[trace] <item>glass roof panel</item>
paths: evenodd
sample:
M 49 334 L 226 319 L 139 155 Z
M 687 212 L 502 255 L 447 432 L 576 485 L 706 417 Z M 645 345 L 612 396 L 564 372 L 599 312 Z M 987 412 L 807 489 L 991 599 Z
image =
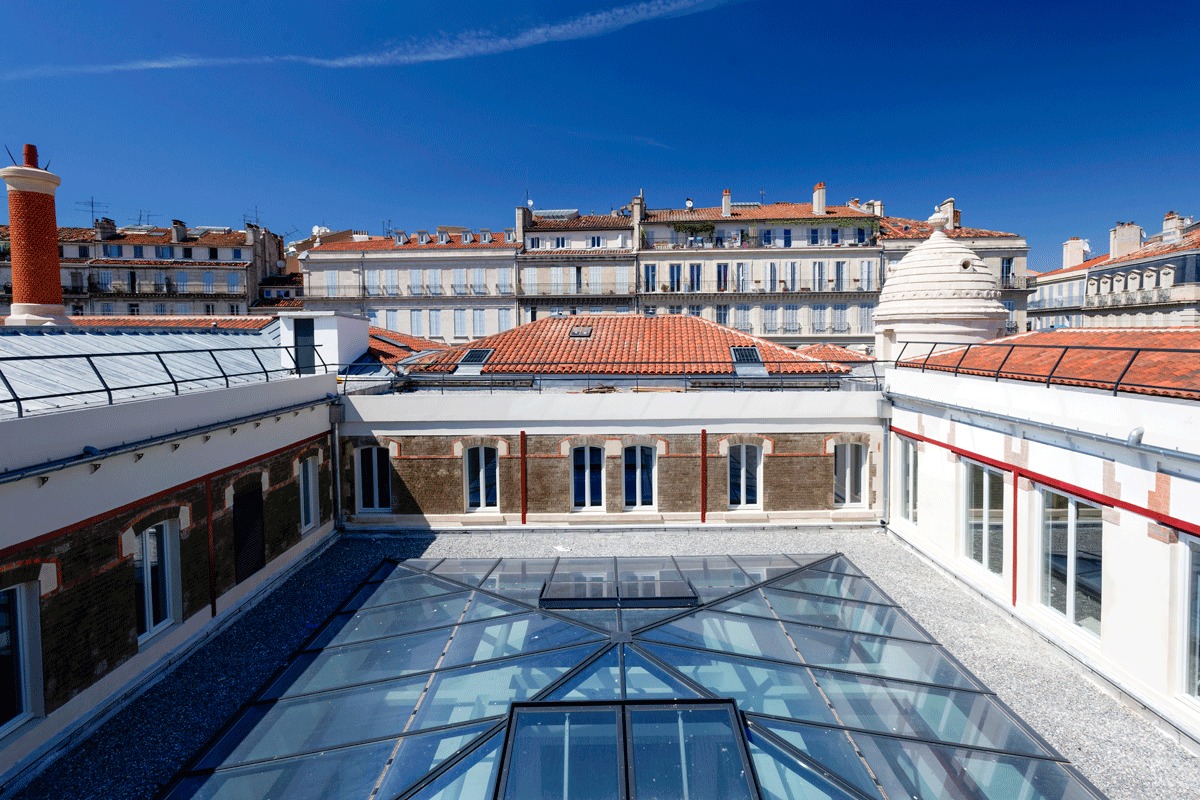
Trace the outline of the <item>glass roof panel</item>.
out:
M 443 672 L 435 673 L 429 683 L 429 687 L 414 718 L 411 729 L 422 729 L 505 714 L 510 703 L 531 698 L 581 662 L 598 648 L 592 645 L 534 654 L 530 656 Z
M 436 668 L 454 627 L 447 627 L 424 632 L 332 648 L 316 653 L 303 654 L 280 676 L 264 694 L 265 698 L 301 695 L 428 671 Z
M 809 766 L 787 755 L 782 749 L 776 747 L 751 730 L 747 738 L 749 749 L 756 773 L 762 800 L 858 800 L 853 795 L 832 783 Z
M 552 577 L 552 581 L 564 581 L 568 582 L 584 580 L 592 580 L 608 582 L 615 582 L 615 558 L 561 558 L 558 562 Z
M 905 684 L 814 669 L 813 674 L 845 725 L 885 733 L 892 733 L 927 740 L 990 748 L 1014 753 L 1050 757 L 1050 753 L 1017 723 L 990 695 Z
M 682 577 L 671 558 L 667 557 L 628 557 L 617 559 L 617 567 L 616 580 L 621 581 L 634 581 L 646 579 L 682 581 Z
M 325 751 L 302 757 L 277 760 L 215 772 L 207 775 L 186 778 L 166 796 L 168 800 L 191 798 L 197 800 L 235 800 L 241 798 L 286 798 L 297 800 L 323 800 L 330 797 L 349 797 L 368 798 L 385 767 L 395 744 L 394 739 L 370 744 Z
M 516 800 L 537 800 L 541 798 L 568 798 L 572 800 L 609 800 L 620 797 L 624 777 L 620 768 L 619 735 L 619 709 L 615 707 L 579 708 L 570 710 L 550 708 L 543 710 L 524 708 L 514 714 L 509 736 L 511 749 L 507 755 L 509 766 L 500 798 Z
M 621 700 L 620 665 L 617 647 L 612 647 L 598 659 L 565 682 L 545 699 L 556 701 L 591 700 Z
M 308 697 L 280 700 L 272 704 L 262 704 L 249 707 L 221 740 L 200 762 L 200 768 L 214 768 L 308 752 L 400 734 L 421 695 L 427 679 L 419 678 L 387 682 Z
M 816 566 L 816 569 L 855 576 L 862 577 L 866 577 L 863 572 L 843 555 L 837 554 L 835 557 Z
M 554 609 L 553 615 L 574 620 L 600 628 L 612 631 L 619 630 L 621 626 L 618 621 L 618 613 L 616 609 Z
M 741 710 L 810 721 L 834 723 L 833 716 L 805 669 L 760 661 L 641 642 L 643 648 L 716 696 L 734 698 Z
M 784 623 L 805 662 L 813 665 L 830 667 L 892 678 L 918 681 L 945 686 L 978 690 L 980 686 L 969 678 L 948 659 L 940 648 L 933 644 L 865 635 Z
M 495 784 L 501 745 L 503 741 L 503 732 L 498 732 L 420 790 L 408 796 L 412 800 L 471 800 L 491 797 Z
M 419 630 L 453 624 L 460 618 L 471 594 L 465 591 L 455 594 L 421 599 L 407 603 L 340 613 L 334 616 L 309 645 L 306 649 L 321 649 L 326 647 L 409 633 Z
M 759 582 L 775 578 L 798 569 L 798 564 L 784 555 L 760 555 L 742 556 L 732 556 L 739 567 L 749 575 L 753 582 Z
M 826 553 L 822 554 L 786 554 L 788 558 L 796 562 L 798 566 L 805 567 L 823 560 L 828 559 L 837 554 L 831 553 Z
M 528 608 L 477 592 L 474 596 L 471 605 L 463 618 L 464 622 L 488 619 L 509 614 L 516 614 L 526 612 Z
M 928 637 L 913 623 L 896 608 L 846 600 L 803 595 L 766 588 L 761 590 L 768 600 L 776 615 L 786 621 L 857 631 L 869 634 L 929 641 Z M 758 613 L 752 610 L 741 613 Z
M 353 610 L 366 607 L 373 607 L 462 591 L 462 587 L 423 574 L 407 575 L 403 577 L 390 577 L 381 583 L 367 584 L 348 601 L 344 610 Z
M 752 717 L 753 725 L 762 727 L 775 734 L 833 774 L 854 786 L 869 797 L 876 798 L 880 797 L 877 787 L 849 736 L 844 730 L 760 717 Z
M 681 644 L 750 656 L 759 656 L 794 662 L 798 660 L 796 653 L 779 622 L 753 617 L 701 611 L 637 634 L 639 638 L 675 644 Z
M 482 583 L 481 587 L 528 603 L 536 604 L 544 582 L 548 580 L 555 564 L 555 559 L 519 559 L 505 558 L 497 565 Z
M 401 737 L 376 797 L 381 798 L 393 798 L 408 787 L 413 785 L 443 762 L 475 740 L 481 735 L 496 725 L 495 721 L 475 724 Z
M 863 601 L 886 605 L 894 605 L 869 581 L 863 578 L 826 572 L 810 568 L 802 572 L 771 584 L 772 588 L 796 591 L 819 595 Z
M 1060 763 L 1050 761 L 924 744 L 905 740 L 855 733 L 855 738 L 865 758 L 890 796 L 928 800 L 950 797 L 972 800 L 1096 800 L 1101 796 L 1094 793 Z
M 722 800 L 754 800 L 748 784 L 752 779 L 743 759 L 733 717 L 727 708 L 642 708 L 628 707 L 633 795 L 639 798 L 710 798 Z
M 440 575 L 473 586 L 479 586 L 498 563 L 499 559 L 447 559 L 432 570 L 433 574 Z
M 624 652 L 625 690 L 627 699 L 684 699 L 700 697 L 696 692 L 638 653 L 633 647 L 622 645 Z
M 463 625 L 458 627 L 443 660 L 443 668 L 549 649 L 586 641 L 594 641 L 602 638 L 601 634 L 540 613 L 527 613 Z
M 622 629 L 631 632 L 662 621 L 668 618 L 679 615 L 684 609 L 621 609 Z

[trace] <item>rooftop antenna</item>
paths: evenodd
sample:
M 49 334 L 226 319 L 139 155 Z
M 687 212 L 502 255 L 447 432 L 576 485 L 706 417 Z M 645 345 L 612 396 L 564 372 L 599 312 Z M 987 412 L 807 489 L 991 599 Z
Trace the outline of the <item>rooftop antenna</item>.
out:
M 150 225 L 152 217 L 159 215 L 157 213 L 142 209 L 138 209 L 137 223 L 139 226 L 144 225 Z
M 382 228 L 382 235 L 386 237 L 389 233 L 392 227 L 392 219 L 386 219 L 381 222 Z
M 12 154 L 6 144 L 5 149 L 8 154 L 11 161 L 12 161 L 13 165 L 17 165 L 15 158 Z
M 251 217 L 251 212 L 243 212 L 243 223 L 248 225 L 253 221 L 254 226 L 260 226 L 259 210 L 256 204 L 253 209 L 253 217 Z
M 89 209 L 89 225 L 93 224 L 97 218 L 96 213 L 98 211 L 102 213 L 107 212 L 109 207 L 108 204 L 97 200 L 94 196 L 82 201 L 77 201 L 73 204 L 80 210 Z
M 526 190 L 526 204 L 530 209 L 534 209 L 534 202 L 530 196 L 529 192 L 530 191 Z
M 761 187 L 759 191 L 760 197 L 760 204 L 765 206 L 765 188 Z

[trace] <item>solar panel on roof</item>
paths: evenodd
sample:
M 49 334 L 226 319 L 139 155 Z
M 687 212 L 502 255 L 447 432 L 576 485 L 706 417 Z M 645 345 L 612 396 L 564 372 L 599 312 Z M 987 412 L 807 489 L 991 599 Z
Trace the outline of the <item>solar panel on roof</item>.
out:
M 459 360 L 459 365 L 475 365 L 484 363 L 494 350 L 491 349 L 471 349 Z

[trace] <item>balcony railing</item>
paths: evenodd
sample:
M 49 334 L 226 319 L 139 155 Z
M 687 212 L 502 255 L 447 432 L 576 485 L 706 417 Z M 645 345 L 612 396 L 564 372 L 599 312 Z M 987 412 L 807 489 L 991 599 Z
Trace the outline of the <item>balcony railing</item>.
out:
M 1173 298 L 1171 287 L 1151 289 L 1086 295 L 1083 305 L 1090 308 L 1099 307 L 1126 306 L 1170 302 Z
M 669 280 L 652 287 L 646 286 L 643 291 L 647 294 L 695 294 L 718 293 L 776 293 L 789 294 L 838 292 L 839 293 L 858 293 L 879 292 L 878 287 L 873 283 L 864 284 L 861 279 L 827 280 L 817 285 L 809 281 L 797 282 L 742 279 L 731 278 L 727 280 L 711 280 L 696 282 L 685 280 L 678 282 Z
M 1016 289 L 1027 289 L 1030 285 L 1030 280 L 1028 276 L 1010 275 L 1002 275 L 1000 281 L 1000 288 L 1005 290 Z
M 582 281 L 583 282 L 540 283 L 533 285 L 523 284 L 516 293 L 521 296 L 540 296 L 544 297 L 571 296 L 623 295 L 628 296 L 633 294 L 632 287 L 628 286 L 621 290 L 613 283 Z
M 847 238 L 835 243 L 825 239 L 813 245 L 807 238 L 794 237 L 789 244 L 782 237 L 772 236 L 768 241 L 760 235 L 748 235 L 737 237 L 681 237 L 677 239 L 664 241 L 646 241 L 642 249 L 671 251 L 675 250 L 744 249 L 799 249 L 819 247 L 869 247 L 875 244 L 874 237 L 869 235 L 865 241 L 860 242 L 853 233 Z

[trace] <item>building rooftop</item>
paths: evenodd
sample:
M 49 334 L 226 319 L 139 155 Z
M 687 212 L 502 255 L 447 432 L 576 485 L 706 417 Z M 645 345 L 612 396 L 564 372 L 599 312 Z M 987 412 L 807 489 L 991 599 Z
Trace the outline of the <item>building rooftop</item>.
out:
M 927 239 L 932 233 L 934 229 L 932 224 L 927 221 L 889 216 L 880 219 L 880 237 L 887 239 Z M 953 228 L 945 230 L 946 235 L 952 238 L 1019 238 L 1019 234 L 967 227 L 957 226 Z
M 1135 251 L 1096 265 L 1104 267 L 1147 259 L 1162 257 L 1173 253 L 1200 249 L 1200 225 L 1192 225 L 1190 229 L 1181 234 L 1178 238 L 1172 240 L 1159 234 L 1153 237 Z
M 1200 399 L 1200 328 L 1164 328 L 1108 329 L 1087 328 L 1035 331 L 979 344 L 940 351 L 928 357 L 912 355 L 923 348 L 912 343 L 898 367 L 925 369 L 994 378 L 1002 378 L 1168 397 Z
M 424 251 L 455 250 L 463 249 L 472 250 L 516 250 L 520 243 L 506 241 L 504 232 L 492 232 L 491 242 L 484 242 L 478 233 L 467 232 L 471 236 L 470 241 L 463 243 L 464 232 L 455 232 L 446 234 L 446 244 L 441 243 L 437 233 L 431 233 L 423 245 L 416 234 L 409 236 L 403 244 L 392 236 L 371 236 L 363 240 L 347 240 L 332 242 L 325 242 L 312 248 L 307 252 L 320 253 L 335 252 Z
M 1075 266 L 1062 268 L 1039 273 L 1034 276 L 1040 281 L 1046 278 L 1063 276 L 1080 272 L 1085 272 L 1091 267 L 1103 264 L 1109 260 L 1108 254 L 1104 254 L 1099 256 L 1089 259 Z
M 574 375 L 602 374 L 656 376 L 716 375 L 738 375 L 737 349 L 756 349 L 757 364 L 768 374 L 814 375 L 849 372 L 847 368 L 819 361 L 794 350 L 691 315 L 573 315 L 543 318 L 438 354 L 411 368 L 414 373 L 444 373 L 460 371 L 464 365 L 478 363 L 481 374 L 504 374 L 508 373 Z M 487 353 L 486 360 L 474 363 L 472 354 Z
M 526 231 L 561 230 L 632 230 L 632 217 L 614 214 L 598 215 L 581 215 L 568 218 L 552 217 L 542 217 L 535 211 L 530 222 L 526 226 Z
M 866 221 L 878 218 L 866 211 L 845 206 L 828 205 L 824 215 L 814 214 L 812 203 L 777 202 L 769 204 L 759 204 L 733 203 L 730 216 L 723 216 L 722 207 L 697 207 L 690 209 L 646 209 L 644 223 L 703 221 L 719 222 L 723 220 L 735 221 L 772 220 L 815 220 L 833 218 L 859 218 Z
M 446 344 L 374 326 L 369 329 L 370 338 L 368 354 L 385 364 L 394 364 L 419 352 L 447 350 L 450 346 Z

